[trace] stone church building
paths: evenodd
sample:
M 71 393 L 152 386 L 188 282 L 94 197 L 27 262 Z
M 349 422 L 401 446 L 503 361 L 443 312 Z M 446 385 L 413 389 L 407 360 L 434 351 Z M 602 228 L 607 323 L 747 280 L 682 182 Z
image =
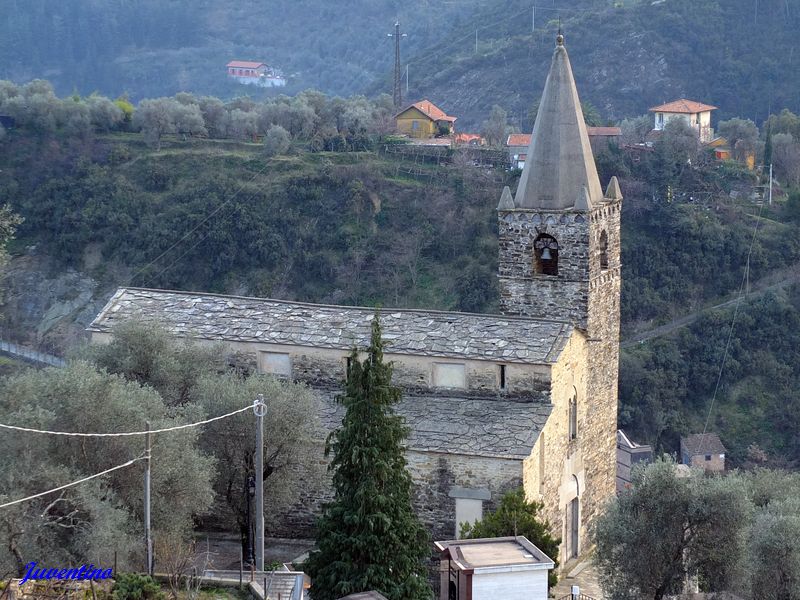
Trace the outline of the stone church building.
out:
M 620 278 L 620 191 L 615 177 L 602 193 L 567 52 L 559 35 L 538 113 L 525 166 L 515 196 L 505 187 L 499 200 L 499 280 L 502 314 L 474 314 L 428 310 L 382 309 L 386 358 L 395 362 L 394 382 L 404 389 L 399 410 L 411 428 L 406 457 L 415 482 L 415 504 L 435 539 L 453 539 L 461 522 L 474 520 L 490 509 L 504 492 L 522 484 L 529 499 L 542 501 L 553 532 L 563 539 L 559 559 L 564 564 L 587 546 L 587 526 L 615 492 L 616 433 Z M 94 341 L 107 342 L 116 324 L 127 319 L 160 323 L 176 336 L 200 341 L 223 342 L 248 359 L 255 370 L 305 382 L 317 392 L 320 421 L 328 430 L 339 425 L 343 411 L 333 400 L 341 388 L 350 349 L 368 345 L 373 309 L 199 293 L 121 287 L 89 327 Z M 276 523 L 274 534 L 307 534 L 324 490 L 305 490 L 303 500 Z

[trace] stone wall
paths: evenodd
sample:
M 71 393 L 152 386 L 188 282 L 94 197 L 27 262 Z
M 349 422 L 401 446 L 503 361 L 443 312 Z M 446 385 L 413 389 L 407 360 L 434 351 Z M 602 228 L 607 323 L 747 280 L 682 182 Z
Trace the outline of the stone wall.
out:
M 453 539 L 456 528 L 455 517 L 456 496 L 474 491 L 476 496 L 489 497 L 483 504 L 484 514 L 495 508 L 500 497 L 507 491 L 522 485 L 522 460 L 493 457 L 484 457 L 409 450 L 406 454 L 408 468 L 413 480 L 413 503 L 417 513 L 430 532 L 433 540 Z M 266 525 L 269 535 L 292 538 L 310 538 L 314 536 L 314 525 L 324 503 L 333 499 L 329 474 L 321 478 L 312 475 L 310 466 L 298 465 L 298 469 L 308 472 L 310 476 L 297 478 L 303 482 L 298 492 L 300 500 L 289 506 L 270 507 L 267 494 L 267 512 Z M 323 457 L 323 444 L 319 444 L 320 465 L 326 470 L 329 461 Z
M 615 492 L 619 341 L 620 257 L 620 200 L 605 200 L 586 214 L 572 211 L 499 210 L 500 247 L 499 272 L 502 308 L 506 313 L 569 321 L 584 333 L 571 338 L 551 372 L 551 398 L 553 410 L 524 466 L 524 483 L 527 497 L 542 500 L 554 533 L 565 540 L 567 535 L 567 506 L 572 499 L 579 497 L 580 529 L 579 551 L 586 550 L 588 526 Z M 534 240 L 542 232 L 557 238 L 559 246 L 558 276 L 540 275 L 534 272 Z M 578 422 L 576 439 L 569 440 L 569 400 L 577 392 L 577 408 Z M 562 565 L 566 546 L 562 542 Z
M 501 309 L 504 314 L 529 316 L 537 318 L 563 320 L 582 328 L 586 328 L 588 295 L 589 261 L 589 225 L 586 213 L 569 211 L 536 211 L 516 209 L 499 211 L 499 278 Z M 552 236 L 558 241 L 558 276 L 536 274 L 534 267 L 534 240 L 542 232 Z
M 551 414 L 530 455 L 524 462 L 524 484 L 527 498 L 544 502 L 544 515 L 550 524 L 552 533 L 562 539 L 566 539 L 567 531 L 566 510 L 570 501 L 583 495 L 586 487 L 586 464 L 592 457 L 594 440 L 588 420 L 589 404 L 586 385 L 589 344 L 585 335 L 576 333 L 564 350 L 559 361 L 553 368 L 551 397 L 553 405 Z M 569 425 L 569 400 L 577 394 L 577 437 L 570 440 Z M 585 540 L 587 522 L 583 519 L 580 540 Z M 566 562 L 563 543 L 559 559 L 562 565 Z
M 437 393 L 470 397 L 517 399 L 521 401 L 541 400 L 550 390 L 550 365 L 540 364 L 526 364 L 497 361 L 461 360 L 423 356 L 418 357 L 398 354 L 386 353 L 384 358 L 394 364 L 393 383 L 401 387 L 406 394 L 432 395 Z M 231 348 L 230 359 L 233 367 L 246 372 L 252 371 L 265 372 L 263 353 L 284 353 L 290 355 L 291 369 L 291 378 L 319 389 L 341 390 L 345 375 L 348 353 L 342 350 L 275 344 L 240 342 L 230 342 L 226 345 Z M 433 379 L 434 366 L 438 363 L 465 365 L 466 388 L 457 390 L 435 387 Z M 98 342 L 110 339 L 110 334 L 93 332 L 93 340 Z M 500 365 L 505 369 L 505 389 L 500 388 Z
M 586 416 L 586 429 L 593 442 L 585 455 L 587 485 L 586 493 L 581 502 L 583 520 L 588 523 L 603 510 L 604 506 L 615 494 L 617 413 L 618 409 L 618 385 L 621 273 L 620 249 L 621 200 L 604 203 L 591 212 L 591 239 L 590 286 L 588 322 L 589 347 L 588 360 L 588 388 L 591 394 Z M 604 231 L 607 236 L 607 265 L 604 269 L 600 260 L 600 239 Z

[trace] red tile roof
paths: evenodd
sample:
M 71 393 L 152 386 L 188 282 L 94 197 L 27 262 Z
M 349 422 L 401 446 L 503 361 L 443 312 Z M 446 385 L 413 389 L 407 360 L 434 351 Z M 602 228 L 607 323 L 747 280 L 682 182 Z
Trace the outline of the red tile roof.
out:
M 476 133 L 457 133 L 455 136 L 456 143 L 469 143 L 475 141 L 479 144 L 483 139 L 481 135 Z
M 240 68 L 256 69 L 262 66 L 267 66 L 261 62 L 243 61 L 233 60 L 226 65 L 227 67 Z
M 413 103 L 402 110 L 395 115 L 397 117 L 411 108 L 415 108 L 434 121 L 443 121 L 454 122 L 456 121 L 456 117 L 449 116 L 438 107 L 428 100 L 426 99 L 421 101 Z
M 590 138 L 592 137 L 609 136 L 621 136 L 621 128 L 617 127 L 587 127 L 587 132 Z M 508 146 L 526 146 L 530 145 L 531 138 L 531 134 L 513 133 L 508 136 L 506 144 Z
M 648 110 L 651 112 L 660 112 L 677 113 L 692 114 L 714 110 L 718 107 L 686 99 L 680 99 L 675 101 L 653 107 Z
M 529 146 L 531 139 L 531 134 L 513 133 L 508 136 L 506 144 L 508 146 Z
M 621 136 L 621 127 L 591 127 L 587 126 L 587 132 L 589 137 L 598 136 Z

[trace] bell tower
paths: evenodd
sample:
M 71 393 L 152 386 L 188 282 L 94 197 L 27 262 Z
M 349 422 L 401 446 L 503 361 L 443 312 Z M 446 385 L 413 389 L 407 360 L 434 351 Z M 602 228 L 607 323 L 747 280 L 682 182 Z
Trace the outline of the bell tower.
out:
M 586 488 L 580 491 L 580 523 L 585 526 L 615 491 L 617 398 L 620 312 L 620 222 L 622 197 L 616 176 L 612 178 L 604 194 L 601 188 L 567 51 L 560 32 L 539 108 L 523 172 L 514 196 L 506 186 L 498 204 L 499 234 L 499 283 L 502 313 L 569 322 L 584 336 L 585 357 L 580 368 L 585 370 L 585 389 L 577 392 L 578 440 L 569 442 L 565 450 L 564 464 L 582 464 Z M 576 499 L 560 498 L 557 510 L 563 515 L 569 508 Z M 567 410 L 565 399 L 552 398 L 554 411 Z M 558 533 L 564 537 L 567 528 Z

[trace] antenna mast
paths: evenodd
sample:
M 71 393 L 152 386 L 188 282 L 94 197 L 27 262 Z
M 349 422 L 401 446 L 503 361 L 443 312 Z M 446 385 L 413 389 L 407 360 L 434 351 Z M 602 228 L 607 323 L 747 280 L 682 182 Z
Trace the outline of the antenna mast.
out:
M 388 34 L 388 37 L 393 37 L 395 41 L 395 58 L 394 73 L 393 96 L 393 101 L 395 109 L 399 110 L 402 106 L 402 75 L 400 59 L 400 39 L 408 36 L 405 33 L 401 34 L 399 21 L 395 23 L 395 32 L 392 34 Z

